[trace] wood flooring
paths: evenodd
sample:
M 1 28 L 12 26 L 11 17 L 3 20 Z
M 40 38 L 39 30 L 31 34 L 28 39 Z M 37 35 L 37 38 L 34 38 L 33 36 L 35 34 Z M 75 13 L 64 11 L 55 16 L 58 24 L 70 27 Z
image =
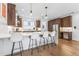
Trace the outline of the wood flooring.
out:
M 70 41 L 62 39 L 60 39 L 58 46 L 51 46 L 51 44 L 49 44 L 49 49 L 47 44 L 45 47 L 45 49 L 43 49 L 44 46 L 39 47 L 39 52 L 38 54 L 37 49 L 36 47 L 33 51 L 33 54 L 31 55 L 31 52 L 30 54 L 31 50 L 25 51 L 23 51 L 23 56 L 74 56 L 79 56 L 79 41 L 71 41 L 73 40 Z M 16 53 L 18 54 L 15 54 L 15 56 L 20 56 L 20 53 Z

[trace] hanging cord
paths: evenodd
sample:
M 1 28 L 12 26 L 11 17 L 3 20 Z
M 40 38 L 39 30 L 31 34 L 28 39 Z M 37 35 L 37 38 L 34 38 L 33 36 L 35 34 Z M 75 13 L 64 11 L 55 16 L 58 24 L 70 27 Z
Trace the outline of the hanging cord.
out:
M 32 3 L 30 3 L 30 13 L 32 13 Z

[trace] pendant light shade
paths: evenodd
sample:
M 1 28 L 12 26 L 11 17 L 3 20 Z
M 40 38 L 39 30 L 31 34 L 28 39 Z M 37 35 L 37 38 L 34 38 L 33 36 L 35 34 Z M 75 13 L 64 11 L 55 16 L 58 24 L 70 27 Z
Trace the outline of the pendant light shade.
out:
M 32 16 L 32 9 L 30 12 L 30 16 Z
M 47 8 L 49 7 L 45 6 L 46 14 L 45 15 L 45 19 L 49 18 L 48 17 L 47 12 Z
M 30 16 L 32 16 L 32 4 L 30 4 Z

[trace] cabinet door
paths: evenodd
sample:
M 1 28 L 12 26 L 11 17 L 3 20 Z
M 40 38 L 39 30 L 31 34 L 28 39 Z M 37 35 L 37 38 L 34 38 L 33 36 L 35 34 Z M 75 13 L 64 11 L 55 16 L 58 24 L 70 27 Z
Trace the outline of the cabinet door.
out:
M 53 30 L 52 26 L 57 22 L 55 20 L 52 20 L 48 21 L 48 31 L 53 31 Z
M 71 17 L 69 15 L 68 17 L 64 17 L 62 20 L 62 26 L 65 27 L 71 27 L 72 25 Z
M 15 5 L 13 4 L 8 3 L 7 6 L 7 21 L 8 25 L 12 25 L 15 26 L 16 25 L 15 22 L 16 14 L 15 9 Z
M 61 19 L 59 18 L 55 20 L 55 24 L 61 25 Z
M 40 27 L 40 20 L 36 20 L 36 27 Z

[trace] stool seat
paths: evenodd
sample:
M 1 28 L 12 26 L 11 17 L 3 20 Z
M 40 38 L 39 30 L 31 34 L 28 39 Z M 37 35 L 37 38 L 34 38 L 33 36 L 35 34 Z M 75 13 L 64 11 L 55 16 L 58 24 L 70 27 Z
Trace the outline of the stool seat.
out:
M 51 39 L 51 43 L 55 44 L 56 46 L 55 41 L 56 31 L 52 31 L 49 36 Z
M 48 32 L 44 32 L 43 35 L 43 37 L 48 37 Z
M 39 33 L 36 32 L 34 33 L 30 36 L 29 37 L 29 44 L 28 49 L 30 49 L 31 47 L 32 52 L 31 50 L 31 54 L 33 54 L 33 47 L 35 46 L 38 50 L 37 51 L 39 52 L 38 44 L 39 40 L 38 42 L 39 38 Z
M 13 34 L 12 32 L 11 39 L 10 38 L 11 42 L 17 42 L 22 41 L 23 37 L 21 33 L 15 32 Z
M 31 39 L 35 39 L 39 40 L 39 33 L 35 32 L 35 33 L 32 34 L 34 35 L 31 35 Z
M 14 48 L 15 44 L 18 43 L 19 43 L 19 47 L 21 55 L 22 57 L 23 46 L 22 41 L 23 37 L 21 33 L 19 32 L 13 32 L 10 39 L 13 44 L 11 52 L 11 56 L 13 56 L 13 51 L 17 49 L 18 48 Z
M 54 31 L 53 30 L 50 34 L 51 36 L 55 36 L 56 32 Z
M 49 49 L 49 42 L 48 44 L 49 39 L 48 36 L 49 32 L 47 31 L 46 31 L 43 33 L 44 45 L 47 44 L 48 46 Z M 45 50 L 45 45 L 44 48 Z

